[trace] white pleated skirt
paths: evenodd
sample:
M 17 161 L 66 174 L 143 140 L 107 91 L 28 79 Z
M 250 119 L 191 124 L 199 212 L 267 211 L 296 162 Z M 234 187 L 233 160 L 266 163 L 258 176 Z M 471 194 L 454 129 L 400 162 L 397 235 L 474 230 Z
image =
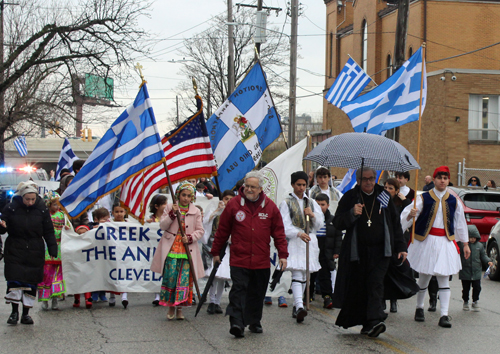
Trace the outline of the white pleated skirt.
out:
M 420 273 L 441 276 L 446 276 L 456 274 L 462 269 L 461 260 L 455 244 L 453 241 L 449 241 L 447 237 L 443 236 L 434 236 L 429 234 L 424 241 L 415 240 L 408 248 L 408 260 L 412 269 Z
M 229 280 L 231 279 L 230 272 L 230 246 L 229 244 L 226 248 L 226 252 L 218 269 L 215 277 L 221 279 L 225 280 Z M 213 268 L 213 262 L 209 268 L 205 270 L 205 274 L 207 277 L 210 276 L 211 272 Z
M 301 240 L 300 238 L 296 237 L 296 238 L 289 240 L 288 247 L 289 256 L 287 259 L 287 270 L 299 270 L 306 271 L 306 243 Z M 310 273 L 318 271 L 321 267 L 319 263 L 319 248 L 317 239 L 315 234 L 310 233 L 309 235 L 311 239 L 309 243 L 309 269 Z

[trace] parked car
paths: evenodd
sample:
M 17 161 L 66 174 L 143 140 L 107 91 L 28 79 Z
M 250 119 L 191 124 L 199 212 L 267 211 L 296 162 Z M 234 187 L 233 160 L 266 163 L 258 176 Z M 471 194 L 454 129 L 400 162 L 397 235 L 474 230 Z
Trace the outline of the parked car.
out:
M 493 265 L 490 270 L 489 278 L 492 280 L 500 280 L 500 269 L 499 265 L 500 261 L 500 254 L 499 250 L 500 240 L 500 220 L 492 229 L 488 239 L 486 247 L 486 251 L 488 256 L 492 261 Z
M 481 241 L 484 245 L 488 240 L 492 229 L 500 219 L 500 191 L 492 190 L 491 189 L 487 191 L 482 188 L 468 188 L 448 187 L 449 191 L 461 202 L 464 208 L 465 217 L 468 225 L 469 224 L 475 225 L 481 235 Z
M 47 172 L 43 169 L 38 169 L 34 167 L 27 165 L 29 166 L 11 167 L 0 167 L 0 212 L 6 204 L 10 202 L 10 200 L 14 194 L 17 186 L 20 182 L 30 180 L 37 181 L 48 181 L 49 179 Z

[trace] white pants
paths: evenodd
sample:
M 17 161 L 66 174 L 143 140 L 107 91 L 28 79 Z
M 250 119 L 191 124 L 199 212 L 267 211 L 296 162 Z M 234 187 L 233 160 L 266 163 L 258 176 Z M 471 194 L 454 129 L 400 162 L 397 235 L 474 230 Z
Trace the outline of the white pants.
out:
M 214 280 L 210 288 L 209 293 L 210 299 L 210 303 L 214 303 L 215 304 L 220 305 L 220 301 L 224 290 L 224 286 L 225 280 L 216 278 L 214 278 Z
M 32 308 L 34 304 L 36 298 L 29 294 L 27 294 L 21 289 L 14 289 L 16 290 L 12 290 L 5 296 L 6 302 L 7 304 L 11 303 L 22 304 L 24 308 L 25 307 Z

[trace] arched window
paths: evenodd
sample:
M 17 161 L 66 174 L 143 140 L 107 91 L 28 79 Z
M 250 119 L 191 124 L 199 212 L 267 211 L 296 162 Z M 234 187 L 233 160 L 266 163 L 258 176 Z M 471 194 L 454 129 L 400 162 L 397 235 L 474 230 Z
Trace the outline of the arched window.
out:
M 362 46 L 361 50 L 362 56 L 362 67 L 365 72 L 367 71 L 367 53 L 368 45 L 367 47 L 368 41 L 368 33 L 366 20 L 363 20 L 362 27 L 361 25 L 362 41 Z
M 387 57 L 387 78 L 391 77 L 393 72 L 393 67 L 392 58 L 390 54 Z
M 408 50 L 408 58 L 410 58 L 413 54 L 413 49 L 411 45 Z

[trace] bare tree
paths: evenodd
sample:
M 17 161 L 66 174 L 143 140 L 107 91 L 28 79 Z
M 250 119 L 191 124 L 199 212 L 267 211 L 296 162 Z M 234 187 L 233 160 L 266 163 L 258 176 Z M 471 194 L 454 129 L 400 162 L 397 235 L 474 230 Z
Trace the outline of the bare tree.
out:
M 147 14 L 150 2 L 142 0 L 83 0 L 67 1 L 21 0 L 21 6 L 6 7 L 4 18 L 4 58 L 0 62 L 0 165 L 4 164 L 4 143 L 23 133 L 28 135 L 45 127 L 49 129 L 59 128 L 63 134 L 69 135 L 75 124 L 75 101 L 81 98 L 80 85 L 83 74 L 88 73 L 104 78 L 125 79 L 129 74 L 131 65 L 136 54 L 148 54 L 150 47 L 147 43 L 148 34 L 136 25 L 139 19 Z
M 199 91 L 204 100 L 205 112 L 212 113 L 228 98 L 227 77 L 228 53 L 227 20 L 226 15 L 220 15 L 212 20 L 208 29 L 184 41 L 184 49 L 179 50 L 179 54 L 185 58 L 181 72 L 189 79 L 179 84 L 177 92 L 182 98 L 182 109 L 184 117 L 190 114 L 186 111 L 193 113 L 196 106 L 193 97 L 193 90 L 191 82 L 192 76 L 196 79 Z M 288 86 L 287 76 L 289 57 L 289 40 L 286 34 L 281 33 L 281 29 L 276 27 L 267 32 L 267 42 L 261 45 L 260 60 L 267 75 L 267 80 L 277 105 L 285 97 Z M 255 31 L 254 21 L 255 11 L 247 9 L 240 9 L 234 16 L 234 22 L 239 23 L 234 28 L 234 52 L 235 80 L 237 84 L 242 80 L 254 63 L 255 54 L 253 38 Z M 206 111 L 210 104 L 211 112 Z M 286 67 L 284 76 L 282 67 Z

